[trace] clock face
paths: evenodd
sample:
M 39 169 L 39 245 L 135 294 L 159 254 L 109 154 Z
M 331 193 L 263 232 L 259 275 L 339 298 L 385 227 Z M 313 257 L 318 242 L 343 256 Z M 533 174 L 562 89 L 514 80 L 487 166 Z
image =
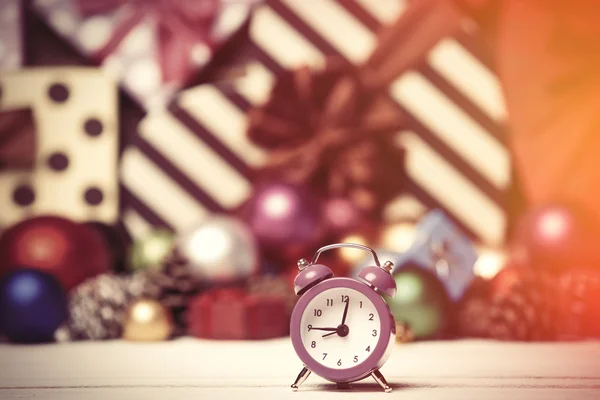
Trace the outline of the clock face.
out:
M 334 369 L 345 369 L 355 367 L 365 361 L 374 350 L 380 338 L 381 330 L 381 316 L 377 313 L 375 305 L 363 294 L 355 289 L 344 287 L 336 287 L 322 292 L 315 296 L 308 304 L 303 313 L 300 324 L 302 344 L 310 356 L 317 362 L 326 367 Z M 346 311 L 345 321 L 342 320 Z

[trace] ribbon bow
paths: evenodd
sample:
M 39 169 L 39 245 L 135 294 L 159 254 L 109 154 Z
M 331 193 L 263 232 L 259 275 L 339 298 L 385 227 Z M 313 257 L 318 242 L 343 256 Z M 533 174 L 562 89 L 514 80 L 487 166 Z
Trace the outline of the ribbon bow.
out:
M 364 65 L 350 66 L 340 59 L 329 61 L 323 71 L 312 71 L 304 67 L 279 76 L 267 104 L 250 112 L 248 135 L 253 142 L 272 151 L 269 163 L 261 172 L 266 175 L 274 175 L 293 182 L 307 183 L 329 196 L 346 196 L 368 214 L 377 216 L 385 204 L 402 190 L 405 153 L 393 143 L 393 135 L 405 125 L 403 115 L 385 94 L 386 87 L 402 72 L 418 63 L 439 38 L 458 29 L 460 18 L 449 2 L 437 0 L 425 0 L 412 3 L 410 7 L 396 23 L 381 32 L 376 48 Z
M 364 93 L 355 69 L 333 61 L 322 71 L 312 71 L 304 67 L 281 75 L 274 87 L 270 100 L 261 108 L 252 110 L 249 115 L 249 136 L 252 141 L 272 151 L 268 165 L 260 172 L 264 175 L 281 178 L 291 182 L 307 184 L 328 197 L 346 196 L 365 212 L 370 214 L 378 212 L 402 187 L 403 181 L 402 177 L 404 152 L 393 144 L 390 134 L 396 132 L 404 123 L 394 108 L 384 101 L 373 100 L 371 95 Z
M 99 51 L 97 56 L 102 59 L 112 52 L 134 27 L 142 20 L 146 18 L 151 18 L 157 23 L 158 37 L 159 57 L 163 80 L 169 82 L 179 82 L 184 81 L 194 67 L 192 57 L 194 48 L 201 44 L 210 47 L 214 44 L 211 35 L 211 30 L 220 8 L 220 0 L 76 0 L 79 11 L 85 17 L 116 11 L 123 12 L 124 18 L 116 28 L 113 36 L 105 46 Z

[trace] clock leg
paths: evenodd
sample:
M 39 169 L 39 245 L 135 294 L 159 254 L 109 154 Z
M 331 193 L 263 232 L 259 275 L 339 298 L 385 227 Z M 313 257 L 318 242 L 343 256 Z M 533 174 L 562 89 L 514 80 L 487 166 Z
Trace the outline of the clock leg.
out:
M 293 391 L 297 391 L 299 386 L 306 380 L 311 373 L 305 366 L 299 374 L 295 381 L 291 386 L 291 387 Z
M 375 369 L 371 374 L 371 375 L 374 379 L 384 390 L 387 394 L 393 390 L 391 388 L 384 377 L 378 369 Z

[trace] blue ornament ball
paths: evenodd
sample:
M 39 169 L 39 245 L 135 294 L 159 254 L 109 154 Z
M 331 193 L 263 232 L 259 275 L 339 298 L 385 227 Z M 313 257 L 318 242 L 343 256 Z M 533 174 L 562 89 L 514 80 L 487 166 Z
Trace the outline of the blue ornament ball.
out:
M 32 269 L 19 269 L 7 274 L 0 282 L 0 330 L 10 341 L 24 343 L 39 343 L 53 340 L 54 333 L 67 317 L 68 313 L 68 305 L 66 293 L 59 281 L 51 275 L 41 271 Z

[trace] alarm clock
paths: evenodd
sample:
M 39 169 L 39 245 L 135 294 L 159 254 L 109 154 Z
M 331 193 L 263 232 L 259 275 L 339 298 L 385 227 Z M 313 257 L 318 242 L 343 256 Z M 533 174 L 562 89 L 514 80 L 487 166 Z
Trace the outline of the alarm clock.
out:
M 294 291 L 300 297 L 292 313 L 290 328 L 290 335 L 293 346 L 304 367 L 291 387 L 295 391 L 308 377 L 312 372 L 328 380 L 338 384 L 338 388 L 348 388 L 350 383 L 371 376 L 387 393 L 392 390 L 379 370 L 388 358 L 395 340 L 395 323 L 393 315 L 382 295 L 396 296 L 396 284 L 391 275 L 393 264 L 389 261 L 381 265 L 375 251 L 368 247 L 352 243 L 337 243 L 320 248 L 315 254 L 312 262 L 302 259 L 298 261 L 299 272 L 294 281 Z M 327 266 L 317 263 L 320 254 L 326 251 L 340 248 L 351 248 L 364 250 L 370 252 L 375 264 L 363 267 L 357 275 L 358 279 L 342 277 L 334 277 L 332 272 Z

